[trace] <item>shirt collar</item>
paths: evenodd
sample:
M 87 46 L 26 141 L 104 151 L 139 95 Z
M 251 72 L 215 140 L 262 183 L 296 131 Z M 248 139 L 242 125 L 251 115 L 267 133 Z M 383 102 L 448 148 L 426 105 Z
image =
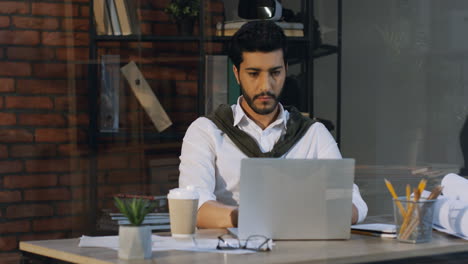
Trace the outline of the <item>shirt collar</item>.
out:
M 245 120 L 249 119 L 247 115 L 245 113 L 240 104 L 242 96 L 239 96 L 237 100 L 237 104 L 235 105 L 234 112 L 234 121 L 233 126 L 237 126 L 241 121 L 245 119 Z M 289 111 L 285 110 L 281 103 L 278 103 L 280 111 L 276 120 L 269 125 L 272 126 L 283 124 L 285 129 L 287 129 L 287 121 L 289 117 Z

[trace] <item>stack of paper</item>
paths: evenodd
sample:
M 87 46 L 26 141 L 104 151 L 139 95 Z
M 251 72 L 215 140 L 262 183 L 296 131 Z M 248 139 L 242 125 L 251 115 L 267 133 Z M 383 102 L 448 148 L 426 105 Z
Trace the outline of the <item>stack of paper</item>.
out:
M 440 197 L 435 204 L 434 212 L 433 227 L 437 230 L 460 237 L 464 239 L 468 240 L 468 180 L 460 176 L 451 173 L 445 176 L 442 181 L 443 191 L 443 196 Z
M 351 232 L 357 234 L 367 235 L 380 237 L 387 238 L 395 238 L 396 236 L 396 226 L 392 224 L 386 224 L 375 223 L 371 224 L 364 224 L 352 225 L 351 228 Z
M 152 230 L 170 230 L 170 223 L 169 214 L 167 213 L 151 213 L 147 215 L 143 221 L 142 225 L 149 225 Z M 130 223 L 127 217 L 120 213 L 110 213 L 111 219 L 117 221 L 118 225 L 129 225 Z

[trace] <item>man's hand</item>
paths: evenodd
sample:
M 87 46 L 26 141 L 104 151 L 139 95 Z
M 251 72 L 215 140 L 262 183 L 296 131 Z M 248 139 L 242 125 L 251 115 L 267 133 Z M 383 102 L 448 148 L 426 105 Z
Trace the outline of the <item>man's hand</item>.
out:
M 238 207 L 226 205 L 216 201 L 211 200 L 206 202 L 199 208 L 197 216 L 197 226 L 200 228 L 220 228 L 237 227 L 238 217 Z
M 353 204 L 352 205 L 352 219 L 351 224 L 356 224 L 359 218 L 358 213 L 357 207 Z

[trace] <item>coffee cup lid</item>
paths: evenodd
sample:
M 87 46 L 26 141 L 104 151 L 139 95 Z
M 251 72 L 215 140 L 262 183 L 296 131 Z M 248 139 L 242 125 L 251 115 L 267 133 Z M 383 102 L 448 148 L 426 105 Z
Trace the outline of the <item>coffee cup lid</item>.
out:
M 168 196 L 169 199 L 197 199 L 199 198 L 199 194 L 198 193 L 193 186 L 188 186 L 185 188 L 175 188 L 170 190 Z

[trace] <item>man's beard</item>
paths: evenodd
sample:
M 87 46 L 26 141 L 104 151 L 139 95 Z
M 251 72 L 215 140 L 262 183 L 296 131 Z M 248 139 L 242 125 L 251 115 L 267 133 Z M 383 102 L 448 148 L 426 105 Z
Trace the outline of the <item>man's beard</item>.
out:
M 253 96 L 253 98 L 249 97 L 240 83 L 240 87 L 242 92 L 243 98 L 249 106 L 256 114 L 263 115 L 267 115 L 273 112 L 276 108 L 279 102 L 279 101 L 278 97 L 274 94 L 270 92 L 266 92 L 259 94 Z M 254 100 L 261 96 L 270 96 L 274 101 L 273 105 L 269 107 L 265 108 L 261 108 L 257 107 L 254 103 Z

